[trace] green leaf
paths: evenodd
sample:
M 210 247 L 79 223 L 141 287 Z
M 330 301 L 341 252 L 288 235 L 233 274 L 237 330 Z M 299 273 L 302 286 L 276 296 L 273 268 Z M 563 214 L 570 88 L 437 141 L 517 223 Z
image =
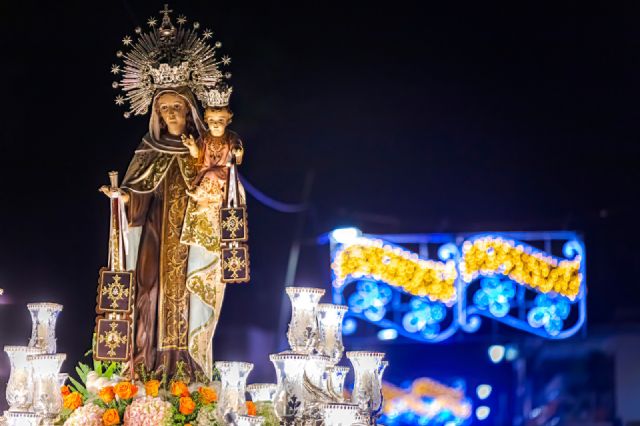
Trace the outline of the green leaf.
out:
M 106 370 L 103 375 L 108 379 L 111 379 L 116 370 L 119 366 L 119 364 L 115 362 L 111 362 L 107 369 Z
M 87 382 L 87 376 L 88 374 L 91 370 L 88 365 L 84 364 L 81 361 L 76 368 L 76 371 L 78 375 L 82 382 L 82 383 L 86 384 Z
M 103 374 L 103 367 L 102 362 L 98 360 L 94 360 L 94 371 L 100 376 L 104 375 Z
M 89 393 L 83 384 L 82 384 L 72 377 L 69 377 L 69 379 L 73 385 L 73 386 L 77 392 L 78 392 L 86 398 L 90 397 L 89 396 Z
M 78 375 L 78 376 L 83 384 L 86 384 L 87 380 L 87 378 L 86 376 L 79 367 L 76 367 L 76 372 Z M 73 384 L 73 380 L 71 380 L 71 376 L 70 379 L 72 382 Z

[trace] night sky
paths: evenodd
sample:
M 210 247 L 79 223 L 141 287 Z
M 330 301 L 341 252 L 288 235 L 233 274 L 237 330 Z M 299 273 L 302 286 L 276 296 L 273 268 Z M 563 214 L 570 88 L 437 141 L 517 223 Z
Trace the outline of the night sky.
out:
M 311 211 L 304 229 L 305 242 L 339 225 L 357 225 L 366 232 L 441 232 L 506 230 L 576 230 L 584 233 L 587 247 L 590 327 L 612 327 L 640 321 L 638 277 L 640 271 L 637 216 L 640 176 L 638 134 L 640 86 L 640 9 L 621 3 L 607 10 L 581 2 L 530 3 L 452 2 L 348 2 L 305 5 L 301 3 L 182 1 L 169 6 L 212 30 L 232 59 L 234 128 L 244 140 L 246 153 L 241 173 L 258 188 L 278 200 L 299 203 L 305 177 L 312 171 Z M 91 344 L 97 274 L 107 257 L 108 201 L 96 191 L 113 168 L 123 173 L 148 124 L 148 117 L 122 118 L 123 109 L 114 105 L 110 69 L 122 39 L 163 7 L 160 1 L 41 2 L 22 0 L 0 4 L 2 40 L 0 145 L 2 196 L 0 215 L 0 287 L 6 289 L 0 307 L 0 344 L 26 344 L 30 323 L 24 303 L 35 301 L 57 301 L 66 305 L 58 327 L 60 350 L 68 352 L 73 363 Z M 277 328 L 288 253 L 295 230 L 296 216 L 276 212 L 249 198 L 253 283 L 228 289 L 220 327 L 228 333 L 247 329 L 270 330 Z M 324 286 L 328 275 L 328 248 L 305 248 L 297 281 Z M 226 338 L 217 344 L 231 354 Z M 0 369 L 6 370 L 6 359 L 0 356 Z

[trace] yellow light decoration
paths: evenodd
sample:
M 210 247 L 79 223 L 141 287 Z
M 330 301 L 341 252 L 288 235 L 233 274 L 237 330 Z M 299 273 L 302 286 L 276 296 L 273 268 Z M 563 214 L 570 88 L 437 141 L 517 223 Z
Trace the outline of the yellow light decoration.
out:
M 455 283 L 457 276 L 455 261 L 442 262 L 420 259 L 417 254 L 399 248 L 383 244 L 382 240 L 372 240 L 362 238 L 343 248 L 336 254 L 332 267 L 336 277 L 335 284 L 340 287 L 349 276 L 356 278 L 370 277 L 401 289 L 412 295 L 428 297 L 431 301 L 441 301 L 447 303 L 455 301 L 456 297 Z
M 542 293 L 554 292 L 574 300 L 580 292 L 582 277 L 580 272 L 581 262 L 581 257 L 577 256 L 572 260 L 560 260 L 552 256 L 540 252 L 536 252 L 520 244 L 497 237 L 485 237 L 470 241 L 466 241 L 463 245 L 462 260 L 460 264 L 460 272 L 464 281 L 470 282 L 479 276 L 499 274 L 507 277 L 518 284 L 525 285 Z

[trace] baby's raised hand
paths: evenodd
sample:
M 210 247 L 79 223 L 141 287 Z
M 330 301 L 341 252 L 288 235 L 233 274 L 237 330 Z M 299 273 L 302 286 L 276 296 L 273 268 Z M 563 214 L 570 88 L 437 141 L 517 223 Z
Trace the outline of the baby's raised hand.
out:
M 186 146 L 189 150 L 192 157 L 197 158 L 199 153 L 198 147 L 196 142 L 194 138 L 191 134 L 188 137 L 184 134 L 182 134 L 181 137 L 182 142 L 184 146 Z

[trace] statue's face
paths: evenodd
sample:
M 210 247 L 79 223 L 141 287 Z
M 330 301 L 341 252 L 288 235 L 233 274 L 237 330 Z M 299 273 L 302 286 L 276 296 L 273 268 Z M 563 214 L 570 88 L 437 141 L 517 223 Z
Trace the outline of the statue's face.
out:
M 228 110 L 224 109 L 206 109 L 204 115 L 204 119 L 208 126 L 210 133 L 214 136 L 219 137 L 223 136 L 226 128 L 230 122 L 232 116 Z
M 187 105 L 184 99 L 178 95 L 173 93 L 166 93 L 159 96 L 157 100 L 157 107 L 163 120 L 167 126 L 169 133 L 176 136 L 184 133 L 186 127 Z

